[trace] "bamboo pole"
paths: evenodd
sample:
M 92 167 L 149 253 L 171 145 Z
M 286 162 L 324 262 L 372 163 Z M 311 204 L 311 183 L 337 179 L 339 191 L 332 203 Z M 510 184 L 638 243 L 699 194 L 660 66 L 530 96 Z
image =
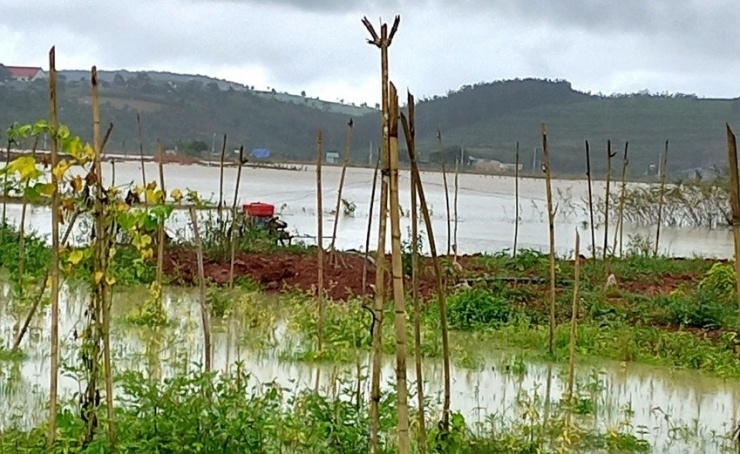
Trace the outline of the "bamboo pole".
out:
M 374 201 L 376 190 L 378 173 L 381 159 L 380 152 L 376 163 L 373 175 L 373 179 L 370 200 L 369 204 L 368 219 L 364 252 L 362 283 L 362 291 L 363 301 L 365 300 L 367 285 L 367 275 L 369 252 L 369 246 L 372 223 Z
M 433 263 L 437 289 L 438 306 L 442 335 L 443 367 L 443 401 L 442 420 L 440 424 L 440 428 L 443 434 L 447 434 L 449 430 L 451 390 L 450 367 L 449 333 L 446 309 L 446 288 L 443 281 L 442 267 L 437 251 L 431 219 L 422 184 L 414 147 L 408 147 L 411 168 L 414 178 L 424 221 L 426 227 L 431 256 Z M 401 120 L 406 136 L 410 137 L 410 129 L 407 119 L 401 113 Z M 410 97 L 410 104 L 413 104 L 413 97 Z
M 390 122 L 389 105 L 388 49 L 391 44 L 400 23 L 400 16 L 396 16 L 392 27 L 389 33 L 387 24 L 382 24 L 380 37 L 376 32 L 369 20 L 364 16 L 362 22 L 371 37 L 367 42 L 380 48 L 381 54 L 382 124 L 383 139 L 381 153 L 381 161 L 383 170 L 381 188 L 378 244 L 376 256 L 376 277 L 373 334 L 373 351 L 371 381 L 370 418 L 370 454 L 377 454 L 379 450 L 379 413 L 380 391 L 380 377 L 382 346 L 382 327 L 384 312 L 386 266 L 385 261 L 385 241 L 387 225 L 389 179 L 390 168 L 389 163 L 390 144 L 389 135 Z
M 740 179 L 738 176 L 738 167 L 737 146 L 736 137 L 729 125 L 730 124 L 726 124 L 726 131 L 728 148 L 730 183 L 730 199 L 732 210 L 732 216 L 733 232 L 735 252 L 735 263 L 736 281 L 738 304 L 738 322 L 740 325 Z
M 448 258 L 451 254 L 451 240 L 452 236 L 451 223 L 451 215 L 447 177 L 446 166 L 446 158 L 442 138 L 441 131 L 437 128 L 437 139 L 440 157 L 442 165 L 442 173 L 446 204 L 447 226 L 447 254 Z
M 412 170 L 410 178 L 411 182 L 411 201 L 412 255 L 412 297 L 414 309 L 414 345 L 418 419 L 419 427 L 418 436 L 419 454 L 426 454 L 426 427 L 424 403 L 424 393 L 423 374 L 421 354 L 421 306 L 419 292 L 419 254 L 418 209 L 416 177 Z M 408 112 L 408 122 L 404 129 L 406 134 L 407 148 L 415 150 L 415 109 L 413 97 L 409 91 L 407 104 Z
M 659 198 L 658 215 L 656 230 L 656 239 L 654 249 L 654 256 L 657 256 L 659 252 L 659 245 L 662 220 L 662 216 L 664 203 L 666 180 L 666 171 L 669 141 L 666 139 L 665 147 L 662 159 L 661 172 L 661 177 Z
M 409 437 L 407 371 L 407 354 L 406 305 L 403 281 L 403 266 L 402 261 L 399 192 L 399 166 L 398 133 L 399 109 L 396 87 L 391 82 L 390 87 L 389 114 L 390 120 L 389 125 L 390 151 L 389 155 L 390 167 L 390 207 L 392 250 L 392 275 L 395 312 L 395 319 L 394 323 L 396 339 L 396 383 L 398 423 L 397 430 L 399 453 L 409 453 Z
M 597 258 L 596 249 L 595 229 L 594 218 L 593 198 L 592 183 L 590 152 L 589 142 L 585 140 L 586 157 L 588 188 L 588 198 L 590 218 L 591 244 L 593 262 L 595 263 Z
M 549 150 L 547 140 L 547 130 L 546 125 L 542 122 L 541 130 L 543 149 L 543 165 L 546 177 L 546 187 L 548 211 L 550 252 L 549 250 L 550 268 L 550 300 L 549 323 L 549 335 L 548 350 L 551 356 L 554 351 L 555 310 L 555 239 L 554 226 L 555 210 L 552 203 L 551 176 L 551 172 Z
M 203 249 L 197 221 L 197 217 L 195 209 L 192 206 L 189 210 L 191 221 L 193 228 L 197 257 L 197 262 L 199 278 L 199 283 L 201 314 L 201 321 L 203 326 L 204 344 L 204 356 L 205 372 L 208 373 L 212 370 L 211 345 L 210 320 L 210 309 L 207 300 L 204 267 Z
M 143 148 L 143 143 L 141 125 L 140 115 L 137 111 L 136 117 L 137 125 L 137 130 L 139 149 L 141 167 L 142 179 L 142 183 L 144 187 L 144 193 L 143 195 L 145 207 L 146 209 L 148 206 L 148 201 L 146 195 L 147 180 L 146 175 L 144 155 Z
M 454 255 L 453 262 L 457 264 L 458 248 L 457 238 L 458 228 L 458 205 L 459 183 L 459 169 L 461 162 L 463 152 L 463 148 L 461 146 L 461 152 L 460 156 L 456 159 L 455 164 L 454 189 L 454 221 L 453 244 L 453 251 Z
M 107 296 L 107 281 L 105 277 L 107 270 L 107 259 L 109 255 L 109 250 L 106 246 L 105 219 L 105 208 L 103 204 L 102 163 L 102 143 L 100 139 L 100 119 L 99 96 L 97 74 L 97 69 L 93 65 L 91 73 L 93 121 L 93 144 L 95 152 L 94 163 L 94 171 L 97 176 L 95 180 L 96 192 L 95 202 L 96 222 L 95 262 L 94 264 L 95 274 L 100 276 L 95 285 L 96 310 L 103 316 L 97 331 L 102 335 L 104 355 L 104 377 L 106 392 L 107 429 L 111 450 L 114 450 L 116 436 L 115 432 L 113 398 L 112 367 L 110 345 L 110 309 Z
M 577 319 L 579 308 L 579 290 L 580 268 L 580 236 L 576 228 L 575 248 L 574 277 L 574 284 L 572 310 L 570 333 L 569 358 L 568 383 L 566 396 L 569 408 L 572 402 L 574 379 L 575 374 L 574 372 L 576 356 Z
M 52 249 L 50 278 L 51 282 L 51 318 L 50 387 L 47 450 L 51 451 L 54 446 L 57 426 L 57 413 L 59 362 L 59 226 L 60 218 L 59 183 L 56 173 L 52 171 L 52 183 L 53 187 L 52 200 L 52 213 L 51 217 L 52 227 Z M 49 53 L 49 86 L 50 108 L 50 128 L 52 133 L 51 148 L 51 165 L 53 171 L 59 163 L 57 130 L 58 126 L 57 103 L 57 75 L 55 63 L 55 47 L 52 47 Z
M 221 220 L 222 212 L 224 201 L 224 172 L 225 156 L 227 141 L 227 136 L 228 135 L 224 134 L 223 141 L 220 158 L 220 169 L 219 192 L 219 198 L 218 211 L 219 221 Z
M 163 271 L 165 233 L 164 218 L 158 223 L 158 249 L 156 269 L 156 280 L 158 287 L 158 299 L 159 307 L 162 308 L 162 295 Z M 160 189 L 162 193 L 162 197 L 160 201 L 160 206 L 164 206 L 166 200 L 167 194 L 165 186 L 164 171 L 164 150 L 161 141 L 157 139 L 158 161 L 158 165 L 160 184 Z
M 608 274 L 608 265 L 607 261 L 608 253 L 608 241 L 609 219 L 610 197 L 611 169 L 612 158 L 617 154 L 612 152 L 611 141 L 607 140 L 607 162 L 605 206 L 604 219 L 605 219 L 604 224 L 603 253 L 603 257 L 605 268 Z
M 110 162 L 111 164 L 111 186 L 115 186 L 115 175 L 116 177 L 115 170 L 115 160 L 113 159 L 112 158 Z
M 519 223 L 519 161 L 520 154 L 519 147 L 519 143 L 517 140 L 516 144 L 515 177 L 515 227 L 514 234 L 513 251 L 512 255 L 515 259 L 517 252 Z
M 619 253 L 620 259 L 623 255 L 623 243 L 624 221 L 624 210 L 626 194 L 626 177 L 628 165 L 628 150 L 629 142 L 625 142 L 622 171 L 621 184 L 621 190 L 619 204 L 619 216 L 617 233 L 615 232 L 614 246 L 613 250 L 616 251 L 617 237 L 619 237 Z
M 234 284 L 234 267 L 236 247 L 235 234 L 237 213 L 237 206 L 239 193 L 239 189 L 243 166 L 245 162 L 244 159 L 244 146 L 242 145 L 239 151 L 239 165 L 237 171 L 236 183 L 234 192 L 234 196 L 232 208 L 232 215 L 230 233 L 230 257 L 229 280 L 229 288 L 233 290 Z
M 329 249 L 332 254 L 335 252 L 335 245 L 339 220 L 339 216 L 342 198 L 343 189 L 345 178 L 346 170 L 349 162 L 351 149 L 353 128 L 353 120 L 350 118 L 348 125 L 347 137 L 345 147 L 343 162 L 337 194 L 337 198 L 331 244 Z
M 324 272 L 323 267 L 324 263 L 323 236 L 323 211 L 322 180 L 321 176 L 323 149 L 323 144 L 322 129 L 317 130 L 317 156 L 316 173 L 317 195 L 317 244 L 318 248 L 317 259 L 317 268 L 318 272 L 317 285 L 317 293 L 319 310 L 317 327 L 318 331 L 318 341 L 317 339 L 318 352 L 321 353 L 323 348 L 323 344 L 324 304 Z

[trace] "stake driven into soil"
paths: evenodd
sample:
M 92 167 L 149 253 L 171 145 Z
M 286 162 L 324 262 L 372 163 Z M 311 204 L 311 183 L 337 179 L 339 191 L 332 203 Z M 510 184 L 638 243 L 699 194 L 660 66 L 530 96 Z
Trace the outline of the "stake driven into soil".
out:
M 446 288 L 444 284 L 441 262 L 438 256 L 431 218 L 423 189 L 414 147 L 408 145 L 410 166 L 420 203 L 425 227 L 426 227 L 431 256 L 433 263 L 436 282 L 436 289 L 442 334 L 443 370 L 443 401 L 442 420 L 440 424 L 440 428 L 443 434 L 447 434 L 449 430 L 451 390 L 449 337 L 446 302 Z M 401 120 L 406 138 L 411 137 L 409 124 L 405 116 L 401 113 Z M 413 97 L 409 95 L 409 105 L 413 105 Z
M 162 288 L 163 282 L 163 263 L 164 253 L 165 231 L 165 220 L 163 215 L 159 220 L 157 234 L 158 232 L 158 247 L 156 271 L 157 305 L 159 312 L 163 312 Z M 158 162 L 161 196 L 159 203 L 160 207 L 164 207 L 167 195 L 165 186 L 164 171 L 164 149 L 160 140 L 157 140 Z
M 399 111 L 396 87 L 391 82 L 390 86 L 389 121 L 389 129 L 390 147 L 389 151 L 390 171 L 390 207 L 392 250 L 392 271 L 393 291 L 395 310 L 395 319 L 394 323 L 396 339 L 396 381 L 398 424 L 398 440 L 400 453 L 409 453 L 408 393 L 406 371 L 407 373 L 407 355 L 406 305 L 403 281 L 403 268 L 401 250 L 400 208 L 399 197 L 399 166 L 398 133 Z
M 574 278 L 574 283 L 570 335 L 569 356 L 568 383 L 566 395 L 569 408 L 572 402 L 574 381 L 574 372 L 576 357 L 576 350 L 577 322 L 579 303 L 580 260 L 579 256 L 580 252 L 580 236 L 576 228 L 575 247 Z
M 318 259 L 317 268 L 318 272 L 317 285 L 317 294 L 319 310 L 317 327 L 318 335 L 318 351 L 321 352 L 323 347 L 324 302 L 323 261 L 324 263 L 323 236 L 323 211 L 322 188 L 321 173 L 323 149 L 322 129 L 317 131 L 317 158 L 316 173 L 317 195 L 317 241 L 318 251 L 317 255 Z
M 588 181 L 588 199 L 590 218 L 591 243 L 592 259 L 595 263 L 597 258 L 596 251 L 594 215 L 593 200 L 592 181 L 591 168 L 590 151 L 589 142 L 585 140 L 586 160 L 586 164 L 587 168 L 586 173 Z
M 738 175 L 738 167 L 737 146 L 736 137 L 729 125 L 730 124 L 726 124 L 726 131 L 728 148 L 730 183 L 730 199 L 732 210 L 732 219 L 735 254 L 735 261 L 736 283 L 738 303 L 738 323 L 740 323 L 740 179 Z
M 514 236 L 513 249 L 512 256 L 515 258 L 517 254 L 518 234 L 519 226 L 519 161 L 520 152 L 519 147 L 519 143 L 517 140 L 516 145 L 515 178 L 515 225 Z
M 665 195 L 666 175 L 666 170 L 668 154 L 669 141 L 666 139 L 662 160 L 660 182 L 660 188 L 658 206 L 658 216 L 656 230 L 656 239 L 654 247 L 654 256 L 658 257 L 659 249 L 659 245 L 663 211 Z
M 192 225 L 197 256 L 197 261 L 199 280 L 199 297 L 201 312 L 201 317 L 204 339 L 204 363 L 206 374 L 212 370 L 211 345 L 210 320 L 210 310 L 207 299 L 204 267 L 204 263 L 202 243 L 198 227 L 197 216 L 195 209 L 191 207 L 189 211 Z
M 52 233 L 52 250 L 50 270 L 51 290 L 51 315 L 50 388 L 47 450 L 51 450 L 55 441 L 57 421 L 58 380 L 59 366 L 59 226 L 60 218 L 59 183 L 56 171 L 52 173 L 52 184 L 53 188 L 52 201 L 51 229 Z M 51 151 L 51 168 L 55 170 L 59 163 L 58 146 L 58 137 L 57 92 L 57 76 L 55 64 L 55 47 L 52 47 L 49 53 L 49 85 L 50 107 Z
M 227 136 L 228 135 L 224 134 L 220 157 L 220 169 L 219 192 L 219 196 L 218 211 L 219 221 L 221 221 L 223 207 L 224 205 L 224 173 L 225 157 L 227 142 Z
M 613 250 L 616 251 L 617 237 L 619 238 L 619 255 L 621 259 L 623 256 L 623 244 L 624 222 L 624 213 L 626 193 L 626 176 L 628 165 L 628 154 L 629 142 L 625 142 L 621 181 L 621 189 L 619 201 L 619 208 L 618 213 L 619 217 L 618 221 L 617 230 L 615 233 L 614 244 Z
M 550 300 L 549 323 L 549 332 L 548 351 L 552 356 L 554 349 L 555 311 L 555 245 L 554 224 L 555 210 L 552 203 L 550 160 L 547 138 L 547 129 L 546 124 L 542 123 L 541 128 L 543 151 L 543 165 L 546 178 L 546 189 L 548 212 L 549 234 L 550 283 Z
M 612 153 L 611 140 L 607 140 L 607 169 L 606 178 L 605 199 L 604 222 L 603 253 L 602 255 L 604 262 L 606 274 L 609 274 L 609 268 L 607 260 L 608 258 L 608 240 L 609 222 L 610 196 L 610 189 L 612 165 L 612 158 L 617 155 L 614 151 Z
M 461 163 L 463 148 L 461 148 L 461 154 L 455 161 L 454 191 L 454 222 L 453 243 L 454 263 L 457 263 L 458 249 L 457 235 L 458 231 L 458 206 L 459 184 L 459 170 Z
M 400 16 L 396 16 L 389 34 L 387 23 L 381 24 L 381 32 L 380 37 L 368 19 L 364 17 L 362 21 L 372 39 L 368 39 L 368 43 L 379 48 L 381 52 L 382 123 L 383 138 L 381 151 L 382 175 L 380 202 L 379 231 L 376 258 L 376 275 L 374 324 L 373 339 L 373 353 L 371 379 L 370 420 L 370 453 L 375 454 L 379 453 L 379 417 L 380 389 L 380 377 L 382 346 L 382 329 L 385 295 L 385 275 L 386 271 L 385 258 L 385 240 L 387 223 L 389 179 L 390 174 L 389 161 L 390 144 L 389 137 L 390 118 L 389 109 L 388 49 L 397 30 L 400 22 Z
M 446 205 L 447 227 L 447 250 L 446 254 L 449 258 L 451 254 L 451 240 L 452 236 L 451 221 L 451 213 L 449 195 L 449 191 L 447 179 L 445 150 L 443 144 L 441 131 L 437 128 L 437 139 L 439 152 L 442 168 L 442 174 Z
M 233 290 L 234 282 L 234 267 L 236 247 L 235 233 L 236 221 L 238 214 L 237 208 L 239 193 L 240 182 L 244 163 L 244 146 L 242 145 L 239 150 L 239 160 L 232 208 L 230 232 L 229 231 L 230 239 L 230 256 L 229 279 L 229 288 Z
M 418 422 L 419 424 L 418 437 L 419 454 L 426 454 L 426 425 L 424 405 L 424 393 L 421 351 L 421 306 L 419 294 L 419 254 L 418 209 L 416 176 L 412 170 L 410 177 L 411 183 L 411 203 L 412 255 L 412 296 L 414 311 L 414 345 L 416 380 Z M 407 95 L 408 121 L 402 120 L 408 149 L 415 150 L 415 118 L 414 99 L 410 92 Z
M 339 216 L 342 199 L 342 195 L 346 172 L 349 161 L 351 150 L 353 127 L 353 121 L 350 117 L 348 124 L 347 139 L 346 139 L 343 162 L 337 194 L 337 198 L 331 243 L 329 250 L 333 253 L 335 252 L 335 245 L 339 220 Z

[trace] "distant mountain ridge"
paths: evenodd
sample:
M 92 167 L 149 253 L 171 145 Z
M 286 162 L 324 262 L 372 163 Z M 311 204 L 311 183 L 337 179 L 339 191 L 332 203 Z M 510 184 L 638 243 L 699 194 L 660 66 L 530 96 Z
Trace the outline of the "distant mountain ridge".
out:
M 584 140 L 590 141 L 594 175 L 603 175 L 606 167 L 606 142 L 609 138 L 620 163 L 625 141 L 629 141 L 630 175 L 642 175 L 655 162 L 669 139 L 669 174 L 676 179 L 691 171 L 726 166 L 725 122 L 740 124 L 740 102 L 736 99 L 702 99 L 692 95 L 653 95 L 646 93 L 611 96 L 595 95 L 574 90 L 569 82 L 562 80 L 521 79 L 468 85 L 439 97 L 417 100 L 417 143 L 422 159 L 435 161 L 438 148 L 435 131 L 440 128 L 448 162 L 454 159 L 463 147 L 469 156 L 482 161 L 513 163 L 517 140 L 524 170 L 538 172 L 541 153 L 540 123 L 547 123 L 553 171 L 576 176 L 585 174 Z M 348 118 L 354 118 L 353 162 L 373 164 L 380 138 L 380 112 L 368 106 L 352 106 L 274 91 L 258 91 L 241 84 L 200 75 L 118 70 L 99 72 L 103 121 L 115 124 L 108 151 L 133 152 L 138 149 L 136 113 L 140 113 L 145 150 L 151 152 L 158 138 L 171 148 L 185 143 L 208 143 L 208 148 L 219 149 L 224 132 L 228 137 L 228 147 L 269 148 L 274 159 L 313 161 L 316 155 L 316 130 L 323 129 L 325 151 L 343 149 Z M 46 81 L 0 83 L 0 124 L 34 120 L 48 117 Z M 60 71 L 60 119 L 89 140 L 91 125 L 89 76 L 86 71 Z

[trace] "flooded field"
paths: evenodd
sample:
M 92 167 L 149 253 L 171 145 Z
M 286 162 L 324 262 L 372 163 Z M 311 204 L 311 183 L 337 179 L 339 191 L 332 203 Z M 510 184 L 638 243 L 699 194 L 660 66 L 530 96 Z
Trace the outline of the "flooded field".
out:
M 578 401 L 589 410 L 579 417 L 581 423 L 605 430 L 621 429 L 649 442 L 653 452 L 734 452 L 730 437 L 739 415 L 740 383 L 707 377 L 696 373 L 610 362 L 584 364 L 577 367 Z M 452 410 L 461 412 L 469 423 L 492 418 L 518 419 L 532 402 L 539 401 L 543 410 L 561 399 L 565 388 L 565 373 L 563 367 L 525 360 L 515 351 L 487 351 L 491 346 L 477 344 L 484 361 L 468 368 L 458 364 L 452 370 Z M 166 290 L 165 302 L 171 323 L 168 327 L 155 330 L 131 326 L 125 321 L 126 315 L 148 295 L 146 288 L 133 287 L 120 291 L 114 298 L 113 354 L 117 374 L 125 370 L 143 370 L 150 376 L 167 377 L 174 373 L 177 364 L 201 362 L 202 334 L 196 292 L 174 288 Z M 301 362 L 286 357 L 285 350 L 293 348 L 295 339 L 290 329 L 278 318 L 259 330 L 247 328 L 249 321 L 237 317 L 214 321 L 214 369 L 227 370 L 241 363 L 257 383 L 274 381 L 289 389 L 313 388 L 318 380 L 321 388 L 331 390 L 339 381 L 356 382 L 355 364 Z M 0 426 L 18 425 L 30 427 L 44 422 L 49 376 L 48 350 L 49 316 L 39 313 L 23 346 L 28 358 L 21 361 L 0 361 Z M 78 362 L 75 338 L 84 322 L 83 313 L 87 297 L 83 292 L 66 288 L 63 294 L 60 325 L 63 365 L 60 388 L 65 398 L 71 398 L 85 386 L 74 375 Z M 438 360 L 425 360 L 424 367 L 427 395 L 438 401 L 442 388 L 442 369 Z M 11 303 L 0 306 L 0 337 L 11 340 L 15 332 L 19 314 Z M 270 307 L 276 298 L 254 294 L 248 297 L 252 305 Z M 392 359 L 388 358 L 383 373 L 383 383 L 394 378 Z M 453 344 L 473 345 L 464 333 L 452 337 Z M 369 358 L 361 356 L 362 373 L 367 374 Z M 363 394 L 368 396 L 367 381 L 363 381 Z M 5 287 L 2 300 L 8 301 L 9 297 Z M 409 367 L 409 377 L 413 383 L 413 367 Z
M 512 247 L 515 215 L 514 179 L 510 177 L 468 174 L 459 176 L 458 235 L 459 253 L 495 252 Z M 306 166 L 299 170 L 245 168 L 239 192 L 240 203 L 260 201 L 274 204 L 292 233 L 308 236 L 302 240 L 314 244 L 316 232 L 316 188 L 314 167 Z M 585 201 L 587 197 L 587 183 L 582 180 L 553 180 L 553 192 L 558 209 L 556 221 L 556 251 L 562 255 L 572 252 L 575 229 L 581 232 L 583 251 L 590 251 L 590 229 Z M 664 227 L 661 233 L 660 252 L 673 256 L 688 257 L 695 256 L 726 258 L 733 255 L 732 236 L 728 228 L 714 230 Z M 343 198 L 356 205 L 354 216 L 341 216 L 338 230 L 337 247 L 343 249 L 364 249 L 373 169 L 348 168 Z M 522 179 L 520 186 L 520 214 L 519 247 L 546 251 L 549 246 L 544 180 Z M 164 169 L 167 189 L 192 189 L 218 203 L 219 194 L 219 167 L 167 164 Z M 441 173 L 422 173 L 431 213 L 438 250 L 446 250 L 447 229 L 444 191 Z M 323 194 L 326 213 L 334 209 L 340 167 L 326 167 L 323 171 Z M 119 185 L 142 182 L 140 164 L 133 162 L 116 163 L 115 183 Z M 31 228 L 43 234 L 50 233 L 50 215 L 48 209 L 32 208 L 28 218 Z M 630 235 L 655 238 L 654 227 L 648 228 L 625 224 L 624 247 L 628 248 Z M 226 168 L 224 195 L 227 205 L 232 205 L 236 168 Z M 402 171 L 400 200 L 403 211 L 408 211 L 410 197 L 408 172 Z M 187 213 L 181 212 L 171 218 L 168 228 L 175 230 L 187 227 Z M 159 177 L 156 164 L 146 163 L 147 180 L 154 181 Z M 8 206 L 9 218 L 16 223 L 20 217 L 21 206 Z M 333 216 L 324 215 L 324 234 L 329 235 L 332 229 Z M 596 244 L 600 246 L 603 235 L 602 222 L 597 219 Z M 402 218 L 402 236 L 407 238 L 410 220 L 408 215 Z M 594 194 L 603 195 L 604 182 L 594 182 Z M 104 180 L 111 181 L 111 166 L 104 167 Z M 370 247 L 376 246 L 376 235 L 374 229 Z M 611 222 L 610 231 L 614 232 L 616 222 Z

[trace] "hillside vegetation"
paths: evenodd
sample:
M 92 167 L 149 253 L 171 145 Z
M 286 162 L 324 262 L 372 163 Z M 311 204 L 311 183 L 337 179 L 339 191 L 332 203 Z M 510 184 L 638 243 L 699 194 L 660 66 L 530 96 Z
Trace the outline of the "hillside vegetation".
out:
M 606 141 L 610 138 L 618 158 L 614 168 L 619 170 L 625 140 L 630 143 L 630 176 L 644 176 L 649 165 L 657 163 L 666 139 L 670 141 L 668 170 L 672 178 L 683 178 L 691 168 L 726 168 L 725 122 L 740 124 L 740 101 L 727 99 L 702 99 L 689 95 L 659 95 L 641 94 L 604 97 L 575 91 L 568 82 L 527 79 L 478 84 L 420 101 L 417 110 L 417 139 L 422 157 L 427 158 L 437 150 L 436 129 L 441 129 L 449 161 L 463 147 L 474 157 L 513 163 L 515 144 L 519 140 L 524 171 L 531 171 L 535 149 L 541 146 L 539 131 L 541 121 L 547 123 L 554 171 L 562 174 L 581 175 L 585 172 L 584 140 L 590 140 L 594 175 L 603 175 L 605 169 Z M 157 73 L 108 72 L 101 85 L 103 122 L 115 124 L 109 148 L 109 152 L 133 152 L 137 150 L 136 112 L 140 113 L 145 150 L 151 153 L 158 138 L 170 149 L 185 143 L 201 142 L 219 151 L 223 133 L 228 134 L 230 150 L 243 144 L 247 148 L 270 148 L 274 160 L 315 160 L 316 129 L 323 128 L 325 150 L 342 150 L 350 112 L 372 112 L 355 116 L 354 149 L 353 162 L 368 163 L 369 146 L 377 147 L 379 140 L 379 114 L 366 107 L 348 110 L 307 98 L 303 104 L 295 96 L 255 92 L 249 87 L 205 77 Z M 8 125 L 15 121 L 30 121 L 48 116 L 46 81 L 0 85 L 0 124 Z M 60 87 L 60 119 L 84 137 L 92 135 L 89 85 L 80 72 L 68 72 Z

